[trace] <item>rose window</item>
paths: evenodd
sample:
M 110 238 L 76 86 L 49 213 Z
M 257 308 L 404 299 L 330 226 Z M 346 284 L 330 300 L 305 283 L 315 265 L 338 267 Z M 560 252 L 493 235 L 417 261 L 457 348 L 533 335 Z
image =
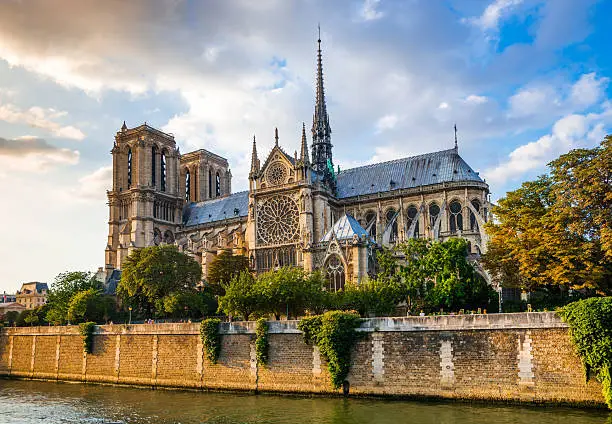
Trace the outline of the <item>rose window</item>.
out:
M 270 244 L 280 244 L 297 241 L 299 237 L 299 213 L 297 204 L 294 200 L 287 196 L 278 196 L 265 201 L 258 206 L 257 215 L 257 235 L 259 243 Z
M 281 163 L 272 163 L 267 172 L 267 178 L 268 182 L 272 185 L 278 185 L 282 184 L 286 181 L 287 175 L 287 168 Z

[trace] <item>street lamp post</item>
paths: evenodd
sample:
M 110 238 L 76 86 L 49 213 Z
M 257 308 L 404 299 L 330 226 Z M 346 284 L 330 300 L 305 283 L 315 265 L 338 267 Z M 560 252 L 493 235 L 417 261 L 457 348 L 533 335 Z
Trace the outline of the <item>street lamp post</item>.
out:
M 132 308 L 131 306 L 127 309 L 129 309 L 129 320 L 128 324 L 131 324 L 131 318 Z

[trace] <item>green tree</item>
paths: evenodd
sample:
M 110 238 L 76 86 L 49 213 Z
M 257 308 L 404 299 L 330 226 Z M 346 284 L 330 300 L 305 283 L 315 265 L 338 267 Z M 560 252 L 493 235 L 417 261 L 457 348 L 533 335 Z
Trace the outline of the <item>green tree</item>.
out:
M 117 294 L 122 300 L 125 305 L 134 307 L 138 313 L 149 317 L 155 315 L 162 316 L 166 315 L 163 299 L 167 296 L 172 296 L 183 293 L 195 293 L 197 284 L 201 281 L 201 267 L 194 259 L 179 251 L 176 246 L 165 245 L 167 246 L 154 246 L 136 250 L 127 257 L 123 267 L 121 279 L 117 288 Z
M 261 286 L 257 287 L 256 281 L 252 275 L 247 271 L 242 271 L 239 275 L 235 276 L 225 288 L 225 295 L 219 298 L 219 310 L 228 315 L 241 315 L 244 320 L 248 320 L 251 315 L 255 312 L 262 309 L 263 303 L 263 296 L 261 292 Z
M 273 314 L 276 319 L 280 319 L 281 315 L 288 315 L 288 317 L 296 317 L 304 313 L 306 309 L 314 309 L 314 303 L 323 301 L 323 297 L 321 294 L 323 287 L 323 281 L 321 277 L 316 275 L 312 276 L 308 276 L 301 268 L 293 267 L 284 267 L 277 270 L 267 272 L 259 276 L 257 280 L 257 287 L 263 295 L 265 304 L 264 308 L 261 312 Z
M 4 314 L 4 322 L 5 322 L 10 326 L 14 325 L 17 320 L 19 316 L 19 312 L 17 311 L 9 311 Z
M 225 286 L 229 284 L 235 276 L 239 275 L 241 272 L 249 270 L 249 262 L 248 258 L 242 255 L 233 255 L 231 251 L 223 251 L 214 258 L 208 268 L 208 272 L 207 281 L 215 295 L 223 296 L 225 293 Z
M 91 289 L 98 290 L 102 290 L 102 285 L 91 272 L 75 272 L 65 272 L 58 275 L 55 279 L 50 288 L 47 301 L 47 307 L 46 320 L 50 323 L 57 325 L 66 323 L 67 319 L 69 304 L 73 296 L 79 292 Z
M 539 177 L 536 181 L 526 182 L 517 190 L 510 192 L 492 209 L 495 219 L 487 224 L 490 240 L 483 264 L 493 277 L 507 287 L 519 287 L 530 292 L 540 287 L 558 286 L 564 289 L 586 289 L 604 294 L 609 292 L 612 279 L 612 137 L 608 136 L 595 149 L 578 149 L 561 156 L 549 164 L 551 174 Z

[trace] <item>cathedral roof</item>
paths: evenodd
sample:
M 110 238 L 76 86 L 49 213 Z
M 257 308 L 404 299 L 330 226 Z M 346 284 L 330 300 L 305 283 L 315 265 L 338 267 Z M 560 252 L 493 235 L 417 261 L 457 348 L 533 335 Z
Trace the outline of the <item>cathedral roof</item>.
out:
M 445 182 L 483 182 L 479 175 L 460 157 L 456 149 L 447 150 L 410 157 L 344 170 L 337 174 L 337 197 L 342 198 L 386 192 L 399 189 L 404 189 L 437 184 Z
M 366 230 L 361 226 L 357 220 L 350 215 L 344 214 L 323 237 L 320 242 L 330 242 L 334 233 L 337 240 L 350 240 L 356 235 L 360 238 L 369 236 Z
M 183 222 L 185 226 L 191 226 L 221 221 L 225 219 L 240 217 L 246 217 L 248 214 L 248 191 L 244 191 L 235 193 L 225 197 L 196 203 L 192 203 L 186 206 L 183 215 Z

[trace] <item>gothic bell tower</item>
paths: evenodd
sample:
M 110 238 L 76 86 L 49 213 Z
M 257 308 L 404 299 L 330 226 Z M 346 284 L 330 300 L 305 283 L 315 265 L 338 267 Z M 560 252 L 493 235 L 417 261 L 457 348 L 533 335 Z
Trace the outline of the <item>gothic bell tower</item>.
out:
M 124 122 L 120 131 L 116 133 L 114 145 L 111 151 L 113 158 L 113 189 L 107 192 L 109 209 L 109 229 L 108 240 L 105 252 L 105 262 L 107 270 L 120 269 L 124 260 L 134 249 L 164 243 L 174 243 L 174 235 L 181 222 L 181 214 L 184 202 L 183 196 L 179 191 L 179 167 L 180 155 L 173 136 L 155 129 L 145 124 L 130 130 Z

